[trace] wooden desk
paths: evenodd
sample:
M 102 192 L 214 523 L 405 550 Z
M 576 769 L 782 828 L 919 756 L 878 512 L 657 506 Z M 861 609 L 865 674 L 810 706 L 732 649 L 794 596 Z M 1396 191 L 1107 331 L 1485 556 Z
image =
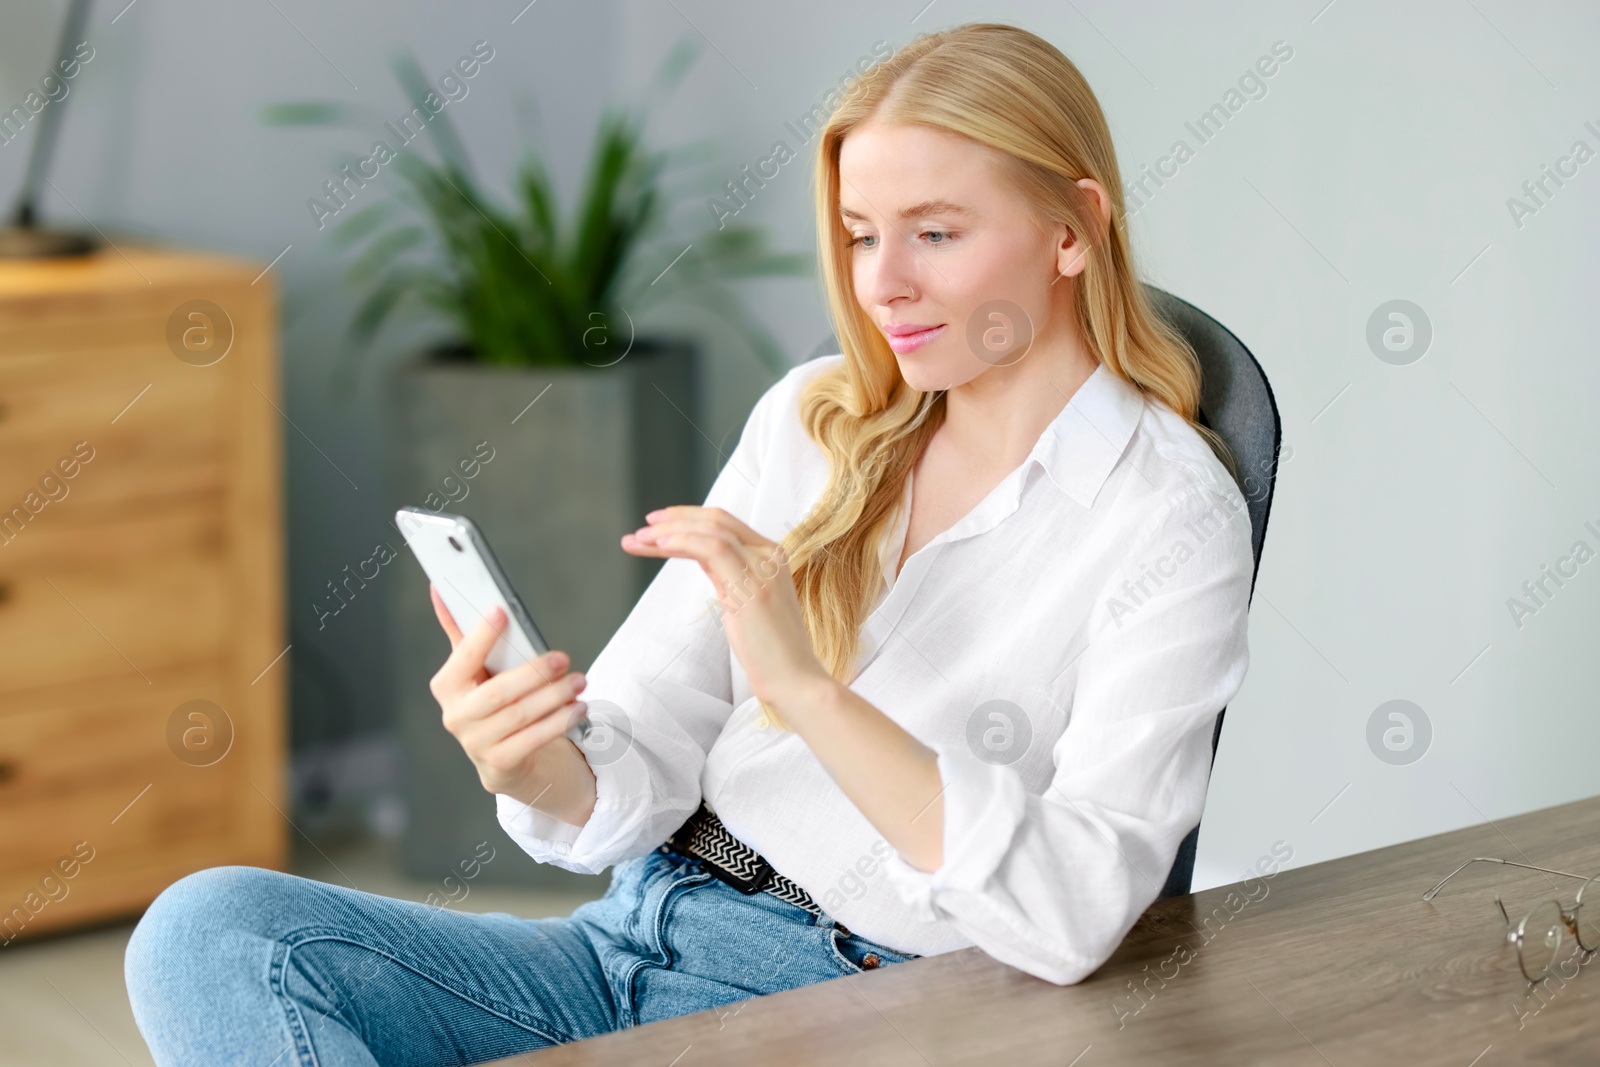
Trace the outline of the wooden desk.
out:
M 1103 968 L 1076 986 L 1056 986 L 992 960 L 976 948 L 918 960 L 656 1023 L 499 1062 L 505 1065 L 700 1065 L 869 1064 L 873 1067 L 986 1064 L 1098 1067 L 1110 1064 L 1441 1065 L 1600 1064 L 1600 955 L 1535 988 L 1523 978 L 1492 897 L 1500 892 L 1515 922 L 1533 905 L 1553 897 L 1569 907 L 1581 882 L 1497 864 L 1474 864 L 1454 877 L 1431 903 L 1420 896 L 1471 856 L 1498 857 L 1576 873 L 1600 872 L 1600 796 L 1281 873 L 1249 888 L 1257 899 L 1227 910 L 1228 886 L 1155 903 Z M 1134 998 L 1128 982 L 1146 981 L 1145 1001 Z M 1192 946 L 1192 959 L 1173 955 L 1180 943 Z M 1196 930 L 1210 914 L 1210 940 Z

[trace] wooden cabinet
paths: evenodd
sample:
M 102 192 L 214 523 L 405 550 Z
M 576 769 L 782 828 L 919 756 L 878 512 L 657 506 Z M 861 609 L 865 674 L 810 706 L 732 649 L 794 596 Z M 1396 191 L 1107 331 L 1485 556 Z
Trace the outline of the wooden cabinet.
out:
M 284 612 L 282 429 L 274 276 L 252 261 L 131 246 L 122 242 L 80 261 L 0 262 L 0 943 L 92 920 L 135 915 L 169 883 L 202 867 L 239 864 L 285 869 L 289 842 L 285 705 L 290 660 Z

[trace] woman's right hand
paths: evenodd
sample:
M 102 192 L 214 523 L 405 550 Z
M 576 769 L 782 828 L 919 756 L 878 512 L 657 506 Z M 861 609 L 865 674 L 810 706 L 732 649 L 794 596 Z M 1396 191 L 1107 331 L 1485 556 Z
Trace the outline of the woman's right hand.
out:
M 431 582 L 430 594 L 436 614 L 452 645 L 452 653 L 430 681 L 430 690 L 441 706 L 445 728 L 457 739 L 476 768 L 484 788 L 491 793 L 504 793 L 530 803 L 546 785 L 539 780 L 538 755 L 548 743 L 560 741 L 569 727 L 582 719 L 587 704 L 573 701 L 587 683 L 581 673 L 565 671 L 569 662 L 566 654 L 556 649 L 517 667 L 492 676 L 485 667 L 485 659 L 507 624 L 503 609 L 496 606 L 470 635 L 463 635 Z

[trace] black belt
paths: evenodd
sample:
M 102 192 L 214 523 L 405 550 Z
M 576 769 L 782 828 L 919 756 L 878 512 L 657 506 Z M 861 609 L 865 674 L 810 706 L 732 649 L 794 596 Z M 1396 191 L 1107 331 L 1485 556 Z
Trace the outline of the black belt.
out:
M 803 888 L 778 872 L 752 848 L 735 838 L 703 800 L 697 810 L 658 848 L 662 852 L 672 852 L 700 862 L 710 874 L 748 896 L 762 890 L 820 916 L 821 910 Z

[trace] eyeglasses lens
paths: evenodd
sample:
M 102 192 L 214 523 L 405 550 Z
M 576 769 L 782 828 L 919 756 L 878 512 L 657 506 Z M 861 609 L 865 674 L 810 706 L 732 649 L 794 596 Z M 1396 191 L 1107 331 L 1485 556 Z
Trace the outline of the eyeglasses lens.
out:
M 1555 901 L 1548 901 L 1533 909 L 1521 924 L 1519 944 L 1523 970 L 1529 981 L 1540 981 L 1559 954 L 1566 930 L 1560 907 Z
M 1600 875 L 1585 882 L 1579 891 L 1575 908 L 1578 940 L 1581 947 L 1590 953 L 1600 949 Z

